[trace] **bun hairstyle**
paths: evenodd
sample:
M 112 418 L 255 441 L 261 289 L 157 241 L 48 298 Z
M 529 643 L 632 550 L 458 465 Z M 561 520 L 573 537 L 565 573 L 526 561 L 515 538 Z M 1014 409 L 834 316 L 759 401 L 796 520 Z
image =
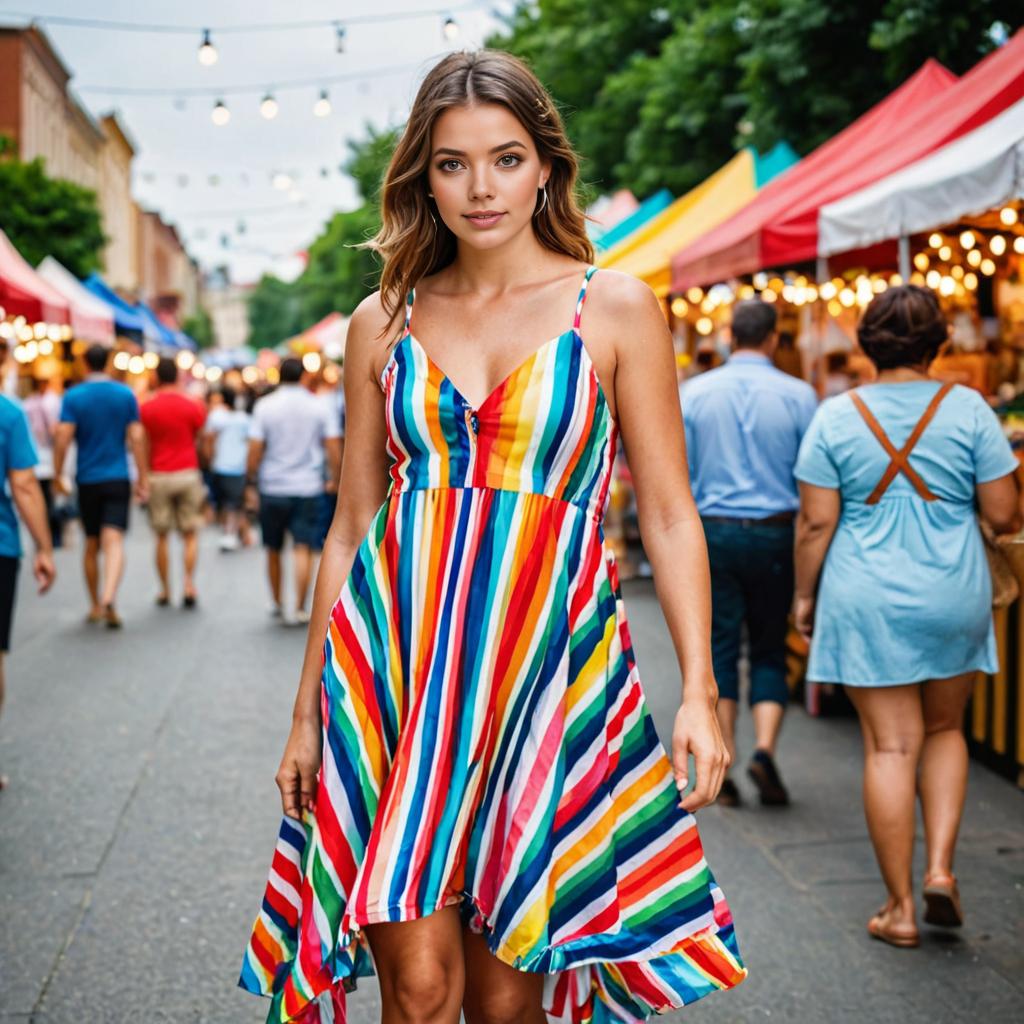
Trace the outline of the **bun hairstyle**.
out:
M 381 197 L 382 229 L 368 245 L 382 256 L 381 299 L 392 325 L 404 307 L 406 294 L 420 279 L 452 263 L 456 254 L 456 237 L 446 228 L 427 192 L 433 123 L 448 109 L 486 103 L 501 104 L 519 119 L 533 140 L 542 161 L 550 162 L 546 204 L 539 195 L 533 226 L 538 240 L 547 248 L 590 264 L 594 251 L 585 229 L 585 218 L 576 197 L 578 162 L 551 96 L 526 64 L 508 53 L 492 50 L 452 52 L 431 69 L 418 90 L 404 131 L 396 147 L 385 176 Z
M 914 285 L 902 285 L 891 288 L 877 296 L 869 303 L 858 326 L 858 340 L 862 349 L 878 370 L 931 364 L 948 336 L 947 324 L 934 293 L 930 290 Z

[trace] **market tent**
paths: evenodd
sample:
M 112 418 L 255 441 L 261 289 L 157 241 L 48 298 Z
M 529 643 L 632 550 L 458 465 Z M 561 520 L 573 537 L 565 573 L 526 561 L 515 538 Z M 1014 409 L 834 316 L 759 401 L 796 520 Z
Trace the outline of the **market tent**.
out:
M 98 274 L 94 273 L 83 282 L 83 287 L 106 303 L 113 311 L 115 326 L 118 333 L 124 333 L 128 332 L 141 335 L 144 328 L 144 320 L 135 307 L 119 296 Z
M 620 189 L 613 194 L 600 197 L 586 210 L 588 235 L 594 240 L 615 226 L 639 207 L 640 203 L 629 189 Z
M 299 334 L 288 339 L 284 345 L 289 349 L 296 352 L 316 351 L 331 359 L 343 358 L 345 350 L 349 320 L 340 313 L 332 312 L 316 324 Z
M 0 229 L 0 305 L 9 316 L 24 316 L 27 321 L 63 324 L 71 323 L 70 304 L 60 292 L 40 276 L 22 256 L 4 232 Z
M 818 254 L 817 215 L 822 206 L 869 185 L 979 126 L 1024 96 L 1024 30 L 973 67 L 960 81 L 933 60 L 868 113 L 803 160 L 795 172 L 779 180 L 777 189 L 769 186 L 735 216 L 673 258 L 673 288 L 724 279 L 763 268 L 812 259 Z
M 605 251 L 628 237 L 666 209 L 674 201 L 671 192 L 666 189 L 662 189 L 645 200 L 631 213 L 605 232 L 592 239 L 598 252 Z
M 919 161 L 858 192 L 823 207 L 819 215 L 819 249 L 824 256 L 866 247 L 881 241 L 931 230 L 970 215 L 980 214 L 1024 196 L 1024 98 L 987 123 Z
M 714 227 L 748 202 L 760 188 L 796 163 L 799 159 L 788 145 L 781 143 L 762 157 L 750 148 L 743 149 L 719 170 L 687 193 L 637 231 L 598 258 L 598 265 L 633 275 L 646 282 L 661 299 L 669 293 L 671 281 L 670 261 L 673 254 Z
M 37 269 L 38 274 L 64 296 L 71 306 L 71 323 L 74 334 L 77 338 L 112 346 L 114 339 L 114 320 L 112 308 L 85 288 L 74 275 L 52 256 L 46 256 Z
M 143 324 L 143 336 L 146 341 L 165 347 L 176 348 L 180 347 L 173 331 L 162 323 L 150 307 L 143 302 L 139 302 L 133 307 L 140 316 Z

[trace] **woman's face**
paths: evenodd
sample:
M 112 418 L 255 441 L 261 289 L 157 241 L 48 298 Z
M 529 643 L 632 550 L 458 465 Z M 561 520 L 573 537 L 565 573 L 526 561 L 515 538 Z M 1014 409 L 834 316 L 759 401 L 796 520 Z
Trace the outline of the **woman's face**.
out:
M 503 244 L 530 225 L 540 200 L 539 191 L 548 181 L 551 166 L 542 162 L 531 137 L 521 122 L 506 108 L 497 104 L 486 103 L 449 109 L 438 118 L 433 127 L 428 183 L 441 218 L 460 242 L 478 249 L 493 249 Z

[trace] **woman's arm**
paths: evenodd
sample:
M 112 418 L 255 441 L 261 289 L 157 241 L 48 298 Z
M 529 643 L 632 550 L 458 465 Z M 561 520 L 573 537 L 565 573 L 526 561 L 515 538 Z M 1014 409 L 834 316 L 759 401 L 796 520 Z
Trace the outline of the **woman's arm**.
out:
M 979 514 L 992 528 L 996 534 L 1013 534 L 1021 529 L 1020 491 L 1018 478 L 1024 471 L 1020 468 L 1016 472 L 976 486 Z
M 632 278 L 606 271 L 599 275 L 599 302 L 590 311 L 594 331 L 608 334 L 615 348 L 614 396 L 616 412 L 634 484 L 641 538 L 653 571 L 656 592 L 673 642 L 682 678 L 682 701 L 673 732 L 673 767 L 680 793 L 688 783 L 688 755 L 693 755 L 696 768 L 696 787 L 681 803 L 686 810 L 695 810 L 715 800 L 729 763 L 715 712 L 718 692 L 713 673 L 710 648 L 711 608 L 709 566 L 701 522 L 691 493 L 672 339 L 657 299 L 646 286 Z
M 335 514 L 324 545 L 316 580 L 304 659 L 294 706 L 292 727 L 276 779 L 281 792 L 284 814 L 300 819 L 302 808 L 312 808 L 321 756 L 320 698 L 324 643 L 330 612 L 351 569 L 358 548 L 387 493 L 386 433 L 383 396 L 376 378 L 375 364 L 385 342 L 379 335 L 385 320 L 377 294 L 364 301 L 351 318 L 346 344 L 345 395 L 348 411 L 348 429 Z
M 801 482 L 799 486 L 801 502 L 796 525 L 795 548 L 795 621 L 798 632 L 808 641 L 812 633 L 817 586 L 822 566 L 840 517 L 841 507 L 840 492 L 836 489 L 817 486 Z

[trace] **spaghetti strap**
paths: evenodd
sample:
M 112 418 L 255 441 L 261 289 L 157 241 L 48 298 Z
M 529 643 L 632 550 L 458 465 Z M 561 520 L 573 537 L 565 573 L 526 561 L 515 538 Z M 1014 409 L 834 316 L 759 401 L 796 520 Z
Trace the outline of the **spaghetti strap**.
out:
M 589 283 L 598 268 L 592 264 L 588 269 L 584 278 L 579 294 L 577 302 L 573 326 L 573 330 L 578 333 L 580 329 L 582 313 Z
M 925 482 L 909 463 L 909 456 L 933 418 L 942 402 L 952 389 L 954 384 L 947 382 L 937 390 L 902 448 L 898 452 L 880 424 L 856 390 L 850 392 L 850 397 L 855 407 L 871 431 L 890 457 L 890 464 L 865 503 L 869 505 L 876 505 L 900 472 L 905 475 L 920 497 L 929 502 L 938 500 L 938 496 L 933 493 Z

